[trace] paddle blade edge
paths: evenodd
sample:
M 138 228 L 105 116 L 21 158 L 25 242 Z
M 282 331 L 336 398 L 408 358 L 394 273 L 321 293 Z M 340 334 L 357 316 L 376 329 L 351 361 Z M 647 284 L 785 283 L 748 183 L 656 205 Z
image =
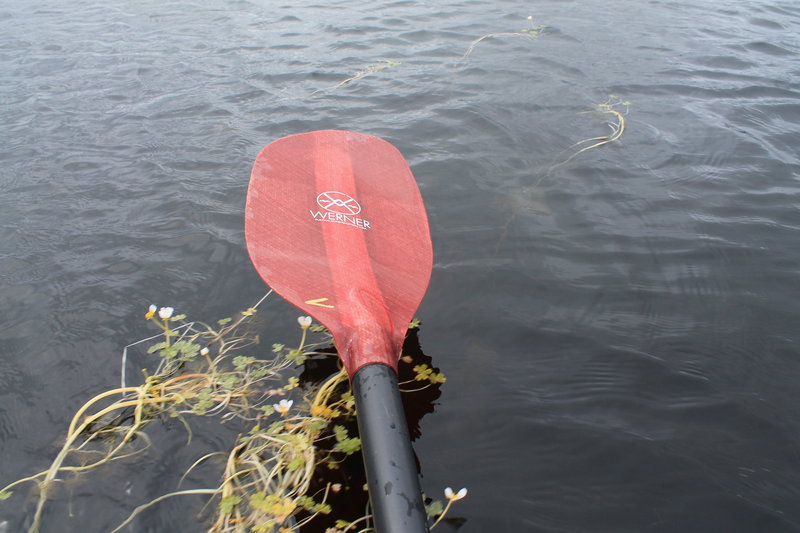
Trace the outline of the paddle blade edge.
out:
M 382 139 L 366 134 L 336 130 L 324 130 L 283 137 L 266 146 L 256 158 L 251 175 L 245 211 L 245 236 L 250 257 L 261 278 L 283 297 L 329 329 L 350 376 L 366 364 L 382 363 L 395 369 L 408 325 L 427 289 L 432 267 L 432 248 L 426 212 L 419 189 L 406 161 L 395 147 Z

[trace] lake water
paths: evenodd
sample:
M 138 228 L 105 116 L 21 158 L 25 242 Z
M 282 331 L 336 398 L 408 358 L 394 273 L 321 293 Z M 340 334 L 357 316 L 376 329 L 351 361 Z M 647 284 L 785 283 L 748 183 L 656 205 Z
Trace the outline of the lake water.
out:
M 426 493 L 439 497 L 445 486 L 469 487 L 469 496 L 454 508 L 462 532 L 621 533 L 771 533 L 800 531 L 800 282 L 800 6 L 790 0 L 670 1 L 577 0 L 413 1 L 123 0 L 0 2 L 0 199 L 0 484 L 39 471 L 54 457 L 71 414 L 91 395 L 118 384 L 121 347 L 154 332 L 141 317 L 149 304 L 170 305 L 194 318 L 210 321 L 246 308 L 267 292 L 245 253 L 243 205 L 252 161 L 262 146 L 284 135 L 319 129 L 350 129 L 383 137 L 402 150 L 417 178 L 429 212 L 435 256 L 432 285 L 420 309 L 422 349 L 449 378 L 416 443 Z M 174 489 L 180 475 L 196 458 L 180 425 L 152 426 L 155 448 L 140 462 L 121 463 L 66 488 L 45 514 L 45 532 L 108 531 L 140 503 Z M 202 532 L 196 518 L 202 499 L 172 499 L 145 513 L 132 532 Z M 613 95 L 626 102 L 625 131 L 618 141 L 588 150 L 561 166 L 574 142 L 612 133 L 598 108 Z M 263 307 L 276 343 L 295 337 L 297 311 L 275 298 Z M 227 449 L 231 434 L 210 420 L 196 425 L 193 449 Z M 31 512 L 22 492 L 0 506 L 8 531 L 21 531 Z M 471 44 L 481 36 L 528 29 L 530 16 L 545 28 L 537 38 L 502 34 Z M 212 486 L 218 472 L 199 472 L 194 486 Z

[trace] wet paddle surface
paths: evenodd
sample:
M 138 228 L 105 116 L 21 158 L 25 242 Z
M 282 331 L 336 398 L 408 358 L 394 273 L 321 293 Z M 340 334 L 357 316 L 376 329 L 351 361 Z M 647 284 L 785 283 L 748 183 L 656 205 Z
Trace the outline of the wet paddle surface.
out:
M 173 306 L 191 317 L 212 322 L 247 307 L 263 296 L 264 286 L 248 259 L 244 241 L 244 203 L 252 161 L 262 146 L 284 135 L 328 128 L 355 130 L 384 138 L 397 146 L 411 165 L 427 205 L 434 247 L 433 279 L 421 309 L 420 347 L 449 378 L 415 442 L 425 491 L 438 498 L 445 486 L 471 490 L 452 515 L 465 519 L 459 531 L 622 532 L 788 532 L 800 530 L 800 423 L 798 417 L 797 297 L 800 152 L 800 10 L 791 2 L 593 2 L 412 3 L 128 2 L 38 1 L 0 8 L 0 113 L 3 125 L 0 284 L 0 473 L 3 483 L 45 469 L 59 448 L 70 416 L 93 394 L 118 385 L 121 347 L 156 332 L 142 318 L 150 303 Z M 174 420 L 149 426 L 153 446 L 147 454 L 66 482 L 46 510 L 43 532 L 107 531 L 122 521 L 134 507 L 171 490 L 199 454 L 229 448 L 236 431 L 211 419 L 195 422 L 189 447 L 183 427 Z M 165 501 L 138 518 L 134 531 L 196 532 L 203 499 L 190 497 Z M 296 343 L 296 310 L 274 298 L 262 307 L 269 342 Z M 620 140 L 585 152 L 563 165 L 577 141 L 613 133 L 606 123 L 614 117 L 596 110 L 613 94 L 626 122 Z M 19 531 L 29 515 L 22 490 L 0 506 L 9 531 Z M 538 37 L 499 35 L 469 46 L 481 36 L 530 29 L 529 14 L 545 27 Z M 186 480 L 188 487 L 214 486 L 220 473 L 211 466 Z

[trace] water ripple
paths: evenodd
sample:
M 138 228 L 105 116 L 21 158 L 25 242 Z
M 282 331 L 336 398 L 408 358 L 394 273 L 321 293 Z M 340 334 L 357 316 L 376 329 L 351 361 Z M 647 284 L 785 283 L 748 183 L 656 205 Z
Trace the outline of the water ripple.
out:
M 151 333 L 140 316 L 151 302 L 175 305 L 210 321 L 250 303 L 263 286 L 246 259 L 241 216 L 251 162 L 262 145 L 283 135 L 322 128 L 355 129 L 383 136 L 398 146 L 411 164 L 428 206 L 436 255 L 433 283 L 423 306 L 425 345 L 449 377 L 435 419 L 416 444 L 431 495 L 454 482 L 471 488 L 463 532 L 497 529 L 512 531 L 792 531 L 798 529 L 796 447 L 798 438 L 796 326 L 800 314 L 796 294 L 800 157 L 799 8 L 790 2 L 659 2 L 626 6 L 590 1 L 566 10 L 562 1 L 531 6 L 455 0 L 429 5 L 405 0 L 277 3 L 219 0 L 203 3 L 38 0 L 2 8 L 0 113 L 5 130 L 0 173 L 4 203 L 0 222 L 1 336 L 0 385 L 5 398 L 0 425 L 4 472 L 23 476 L 53 455 L 65 421 L 88 395 L 117 382 L 118 347 Z M 114 524 L 136 503 L 175 488 L 167 480 L 175 461 L 190 461 L 181 432 L 161 427 L 150 474 L 126 465 L 74 491 L 72 518 L 54 525 L 60 531 L 91 531 Z M 609 133 L 598 107 L 611 93 L 630 101 L 624 136 L 553 169 L 573 143 Z M 197 531 L 192 512 L 176 500 L 143 516 L 141 527 L 152 530 Z M 210 423 L 197 432 L 198 450 L 222 450 L 236 433 Z M 529 14 L 546 27 L 536 39 L 511 34 L 525 28 Z M 66 496 L 55 504 L 52 516 L 68 516 Z M 197 483 L 216 482 L 216 473 L 206 473 Z

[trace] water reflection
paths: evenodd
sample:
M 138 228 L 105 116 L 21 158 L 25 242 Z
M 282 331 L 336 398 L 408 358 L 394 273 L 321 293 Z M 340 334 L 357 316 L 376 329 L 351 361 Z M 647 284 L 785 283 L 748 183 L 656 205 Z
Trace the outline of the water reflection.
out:
M 328 501 L 334 510 L 329 516 L 317 516 L 303 531 L 324 533 L 335 526 L 337 520 L 355 520 L 363 516 L 368 507 L 368 493 L 362 488 L 367 486 L 362 454 L 359 452 L 343 458 L 336 469 L 321 468 L 317 470 L 309 494 L 322 493 L 330 485 L 338 484 L 342 486 L 342 491 L 329 493 Z M 436 400 L 441 396 L 441 384 L 414 380 L 417 373 L 413 368 L 419 365 L 427 365 L 433 372 L 438 373 L 440 369 L 433 366 L 432 358 L 423 353 L 419 340 L 419 327 L 408 331 L 403 348 L 402 357 L 398 366 L 398 379 L 401 384 L 402 398 L 409 430 L 412 440 L 420 438 L 422 433 L 420 423 L 425 415 L 434 413 Z M 332 347 L 326 350 L 331 356 L 319 356 L 310 358 L 304 363 L 300 379 L 303 386 L 316 386 L 340 370 L 341 364 L 335 354 L 335 349 Z M 358 430 L 356 420 L 351 418 L 347 420 L 337 420 L 336 424 L 346 425 L 349 434 L 357 434 Z M 424 458 L 417 457 L 417 467 L 420 472 L 424 471 Z M 459 523 L 459 518 L 447 517 L 453 523 Z M 305 516 L 301 514 L 299 520 Z
M 562 2 L 412 2 L 284 3 L 215 0 L 207 3 L 38 0 L 2 6 L 0 113 L 2 120 L 0 240 L 0 441 L 4 481 L 41 469 L 61 440 L 65 422 L 88 395 L 118 381 L 118 348 L 144 335 L 139 316 L 150 301 L 167 301 L 198 316 L 226 316 L 263 290 L 243 251 L 242 214 L 249 167 L 257 150 L 272 138 L 323 128 L 354 129 L 381 136 L 398 146 L 413 166 L 429 211 L 437 262 L 421 314 L 425 322 L 425 344 L 449 378 L 435 418 L 415 444 L 423 464 L 423 485 L 432 495 L 448 485 L 468 486 L 465 531 L 788 532 L 800 530 L 797 397 L 798 249 L 800 89 L 797 85 L 800 11 L 791 1 Z M 186 435 L 177 427 L 161 435 L 145 469 L 121 470 L 53 505 L 53 531 L 104 531 L 119 523 L 131 505 L 175 489 Z M 535 182 L 562 149 L 589 134 L 580 112 L 612 93 L 633 102 L 621 141 L 578 157 L 536 188 Z M 182 518 L 200 511 L 204 502 L 166 502 L 142 519 L 141 531 L 197 531 Z M 467 47 L 483 34 L 521 31 L 529 14 L 547 27 L 538 38 L 484 39 L 461 65 Z M 198 450 L 218 451 L 233 437 L 213 425 L 194 432 Z M 6 502 L 0 509 L 10 531 L 21 531 L 24 510 Z M 402 63 L 329 90 L 347 78 L 385 59 Z M 292 328 L 290 308 L 268 310 L 272 322 Z

